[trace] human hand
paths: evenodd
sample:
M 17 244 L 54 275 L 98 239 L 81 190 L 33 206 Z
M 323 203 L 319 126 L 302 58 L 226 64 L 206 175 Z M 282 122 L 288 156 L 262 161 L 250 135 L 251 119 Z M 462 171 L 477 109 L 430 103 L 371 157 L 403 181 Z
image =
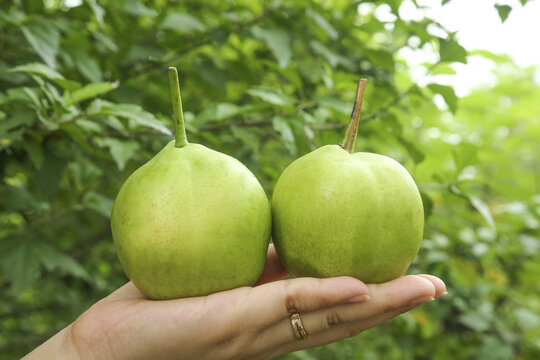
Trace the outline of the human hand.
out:
M 281 280 L 287 275 L 271 245 L 268 252 L 266 267 L 255 287 L 244 287 L 200 297 L 161 301 L 149 300 L 130 282 L 97 303 L 79 317 L 75 322 L 30 354 L 27 359 L 37 358 L 56 350 L 68 358 L 100 359 L 104 358 L 125 359 L 270 359 L 282 354 L 322 345 L 355 335 L 365 330 L 380 324 L 425 302 L 446 294 L 445 284 L 439 279 L 430 275 L 410 275 L 382 284 L 367 285 L 351 277 L 339 277 L 326 279 L 304 278 Z M 296 340 L 289 315 L 297 311 L 309 338 Z

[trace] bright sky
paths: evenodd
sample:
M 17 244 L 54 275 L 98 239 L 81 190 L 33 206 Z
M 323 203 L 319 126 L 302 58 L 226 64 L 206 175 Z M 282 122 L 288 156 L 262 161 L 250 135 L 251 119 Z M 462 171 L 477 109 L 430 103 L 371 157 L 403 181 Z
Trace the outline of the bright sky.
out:
M 510 55 L 518 65 L 523 66 L 537 65 L 540 69 L 540 43 L 538 39 L 540 32 L 540 22 L 537 18 L 540 14 L 540 0 L 532 0 L 523 7 L 518 0 L 452 0 L 442 7 L 441 0 L 417 0 L 418 4 L 429 8 L 418 10 L 411 0 L 406 0 L 399 9 L 400 17 L 405 20 L 419 20 L 425 15 L 437 21 L 450 31 L 457 31 L 457 37 L 460 43 L 468 50 L 485 49 L 494 53 Z M 460 96 L 466 95 L 471 89 L 483 83 L 493 83 L 494 79 L 491 73 L 494 68 L 494 63 L 479 56 L 473 56 L 468 58 L 468 64 L 456 64 L 452 66 L 458 74 L 450 76 L 440 76 L 437 80 L 454 86 L 456 93 Z M 430 48 L 423 51 L 402 50 L 398 55 L 404 57 L 408 63 L 419 64 L 423 62 L 437 60 Z M 495 8 L 495 3 L 501 5 L 506 4 L 511 6 L 512 10 L 507 20 L 502 23 Z M 393 16 L 385 4 L 374 11 L 378 19 L 383 21 Z M 540 84 L 540 71 L 538 69 L 536 79 Z M 427 29 L 437 35 L 437 29 Z M 413 73 L 413 77 L 420 77 L 421 73 Z

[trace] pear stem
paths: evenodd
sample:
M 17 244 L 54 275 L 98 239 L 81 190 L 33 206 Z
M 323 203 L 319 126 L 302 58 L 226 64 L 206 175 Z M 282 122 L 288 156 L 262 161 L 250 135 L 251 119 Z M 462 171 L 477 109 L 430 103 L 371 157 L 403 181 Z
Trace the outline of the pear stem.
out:
M 343 140 L 340 144 L 341 147 L 346 150 L 350 153 L 353 153 L 354 149 L 355 142 L 357 135 L 357 130 L 359 123 L 360 116 L 363 100 L 365 88 L 367 83 L 367 79 L 361 78 L 358 83 L 356 96 L 353 109 L 351 116 L 350 122 L 346 130 L 345 136 Z
M 180 88 L 178 74 L 176 67 L 169 67 L 168 69 L 170 88 L 172 99 L 173 110 L 174 114 L 175 132 L 175 147 L 180 148 L 185 146 L 188 144 L 184 122 L 183 110 L 182 106 Z

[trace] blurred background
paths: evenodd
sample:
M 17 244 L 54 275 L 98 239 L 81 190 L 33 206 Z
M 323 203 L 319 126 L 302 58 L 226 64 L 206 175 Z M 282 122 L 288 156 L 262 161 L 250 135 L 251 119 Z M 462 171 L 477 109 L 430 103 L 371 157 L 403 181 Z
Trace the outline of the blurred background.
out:
M 425 238 L 410 273 L 433 273 L 446 281 L 449 294 L 438 302 L 426 305 L 352 339 L 281 357 L 285 359 L 540 359 L 540 95 L 538 1 L 394 0 L 389 1 L 303 0 L 279 1 L 14 0 L 0 3 L 0 359 L 19 358 L 72 321 L 88 307 L 127 281 L 115 256 L 109 225 L 110 208 L 123 181 L 172 139 L 171 103 L 166 68 L 175 65 L 179 70 L 189 139 L 242 160 L 257 176 L 270 198 L 277 178 L 290 162 L 322 145 L 339 143 L 350 115 L 358 77 L 369 78 L 355 150 L 380 153 L 395 158 L 411 172 L 422 193 L 426 217 Z

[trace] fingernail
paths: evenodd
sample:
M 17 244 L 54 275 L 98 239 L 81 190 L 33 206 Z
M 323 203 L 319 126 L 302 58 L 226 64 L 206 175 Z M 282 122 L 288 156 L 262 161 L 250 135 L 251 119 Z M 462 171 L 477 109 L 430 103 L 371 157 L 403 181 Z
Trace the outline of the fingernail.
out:
M 434 297 L 432 296 L 423 296 L 418 298 L 417 298 L 411 301 L 410 304 L 413 305 L 418 305 L 427 302 L 433 301 L 434 299 Z
M 447 295 L 449 293 L 446 291 L 441 293 L 440 293 L 436 295 L 436 299 L 437 298 Z
M 359 296 L 355 296 L 346 301 L 349 302 L 355 302 L 357 303 L 371 300 L 371 297 L 368 295 L 361 295 Z

